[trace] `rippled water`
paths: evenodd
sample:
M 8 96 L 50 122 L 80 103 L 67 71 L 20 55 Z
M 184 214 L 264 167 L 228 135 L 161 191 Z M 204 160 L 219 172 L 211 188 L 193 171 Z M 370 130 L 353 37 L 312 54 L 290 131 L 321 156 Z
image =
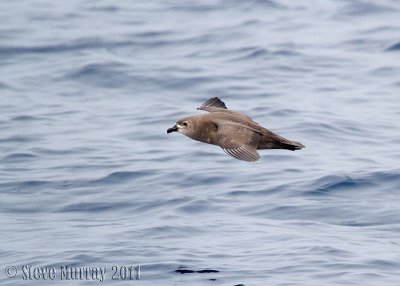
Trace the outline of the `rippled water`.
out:
M 400 8 L 397 0 L 332 1 L 172 1 L 38 1 L 3 1 L 0 5 L 0 222 L 0 282 L 5 285 L 20 285 L 25 282 L 22 266 L 43 267 L 108 267 L 104 283 L 150 285 L 400 285 L 400 153 L 398 149 L 400 141 Z M 228 156 L 218 147 L 196 142 L 178 134 L 166 134 L 166 129 L 182 116 L 199 113 L 195 109 L 207 99 L 219 96 L 229 108 L 243 112 L 264 126 L 290 139 L 302 142 L 307 147 L 300 151 L 264 150 L 256 163 L 241 162 Z M 141 266 L 141 280 L 124 282 L 111 280 L 112 266 Z M 58 284 L 93 285 L 91 280 L 62 281 Z M 15 266 L 17 273 L 13 279 L 6 276 L 6 266 Z

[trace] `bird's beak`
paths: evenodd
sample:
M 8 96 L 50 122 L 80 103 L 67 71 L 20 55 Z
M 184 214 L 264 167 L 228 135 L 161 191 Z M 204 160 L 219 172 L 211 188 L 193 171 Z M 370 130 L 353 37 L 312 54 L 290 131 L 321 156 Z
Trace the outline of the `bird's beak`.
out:
M 177 125 L 172 126 L 174 127 L 168 129 L 167 132 L 168 134 L 173 132 L 177 132 L 178 130 L 178 129 Z

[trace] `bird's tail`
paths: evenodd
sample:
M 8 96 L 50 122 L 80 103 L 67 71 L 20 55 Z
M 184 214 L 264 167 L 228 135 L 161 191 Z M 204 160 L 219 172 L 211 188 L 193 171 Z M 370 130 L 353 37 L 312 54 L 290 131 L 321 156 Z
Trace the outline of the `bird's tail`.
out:
M 297 150 L 301 149 L 305 147 L 304 145 L 300 143 L 295 141 L 291 141 L 287 140 L 286 142 L 282 142 L 274 143 L 274 149 L 286 149 L 294 151 Z
M 302 143 L 294 141 L 289 140 L 283 137 L 278 135 L 271 132 L 273 134 L 269 134 L 265 136 L 260 141 L 257 149 L 285 149 L 294 151 L 297 150 L 301 149 L 305 147 Z

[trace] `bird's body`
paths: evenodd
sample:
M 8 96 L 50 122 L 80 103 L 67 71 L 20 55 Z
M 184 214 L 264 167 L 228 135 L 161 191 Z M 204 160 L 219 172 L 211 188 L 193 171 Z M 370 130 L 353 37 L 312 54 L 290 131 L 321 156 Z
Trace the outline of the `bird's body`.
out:
M 192 139 L 203 142 L 220 146 L 227 154 L 238 159 L 246 161 L 257 161 L 260 157 L 256 149 L 280 149 L 297 150 L 305 147 L 301 143 L 289 140 L 270 131 L 256 123 L 249 117 L 238 112 L 227 109 L 225 105 L 220 99 L 216 97 L 207 101 L 197 109 L 207 111 L 210 113 L 190 116 L 178 120 L 176 125 L 166 131 L 169 133 L 176 131 L 181 133 Z

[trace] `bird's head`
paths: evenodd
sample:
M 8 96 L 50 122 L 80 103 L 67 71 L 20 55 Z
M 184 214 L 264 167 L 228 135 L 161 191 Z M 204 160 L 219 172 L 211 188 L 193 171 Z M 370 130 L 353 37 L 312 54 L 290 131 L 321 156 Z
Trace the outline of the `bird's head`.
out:
M 192 120 L 186 117 L 187 118 L 183 118 L 177 121 L 175 125 L 167 130 L 167 133 L 178 132 L 187 136 L 190 134 L 191 134 L 193 128 L 193 124 Z

